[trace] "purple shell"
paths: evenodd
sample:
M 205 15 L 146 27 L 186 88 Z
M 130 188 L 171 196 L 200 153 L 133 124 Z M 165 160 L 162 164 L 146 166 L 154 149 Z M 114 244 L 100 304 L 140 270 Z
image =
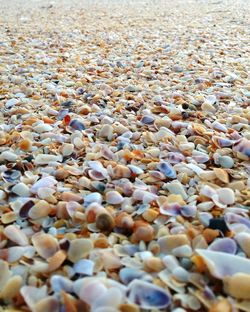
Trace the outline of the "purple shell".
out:
M 176 178 L 176 174 L 175 170 L 168 162 L 164 161 L 160 162 L 157 166 L 157 167 L 160 171 L 161 172 L 164 174 L 165 174 L 166 177 L 174 179 Z
M 217 240 L 216 238 L 208 248 L 210 250 L 216 251 L 223 252 L 231 254 L 236 254 L 237 249 L 237 245 L 235 241 L 233 239 L 229 238 L 218 238 Z

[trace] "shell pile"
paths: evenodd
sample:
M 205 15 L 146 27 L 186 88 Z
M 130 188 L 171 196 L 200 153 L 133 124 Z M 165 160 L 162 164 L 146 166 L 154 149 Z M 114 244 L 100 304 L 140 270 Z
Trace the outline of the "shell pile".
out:
M 10 1 L 0 0 L 0 215 L 0 304 L 4 311 L 61 312 L 86 312 L 192 311 L 227 312 L 250 311 L 250 156 L 249 1 L 237 0 L 204 1 L 132 0 L 82 0 L 18 0 Z

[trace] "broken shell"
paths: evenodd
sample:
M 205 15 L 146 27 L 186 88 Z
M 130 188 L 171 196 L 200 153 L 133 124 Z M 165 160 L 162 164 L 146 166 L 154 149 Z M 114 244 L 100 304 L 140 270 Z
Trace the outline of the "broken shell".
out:
M 160 251 L 167 254 L 171 253 L 173 249 L 184 245 L 190 245 L 190 243 L 187 236 L 184 234 L 177 234 L 175 235 L 171 235 L 163 236 L 158 239 L 158 243 L 160 247 Z
M 161 172 L 164 174 L 165 174 L 165 176 L 169 178 L 174 179 L 176 178 L 176 173 L 174 169 L 169 163 L 165 162 L 161 161 L 163 162 L 160 162 L 157 166 L 157 167 L 160 171 Z

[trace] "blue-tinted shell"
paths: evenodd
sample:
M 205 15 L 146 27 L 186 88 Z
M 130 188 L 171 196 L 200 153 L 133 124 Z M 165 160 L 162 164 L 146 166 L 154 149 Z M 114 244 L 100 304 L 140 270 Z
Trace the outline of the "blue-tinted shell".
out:
M 167 290 L 150 283 L 138 280 L 133 280 L 130 284 L 128 288 L 128 301 L 135 304 L 139 305 L 141 309 L 146 309 L 150 310 L 155 309 L 163 309 L 167 307 L 170 303 L 171 301 L 171 297 Z
M 166 177 L 174 179 L 176 178 L 176 173 L 174 169 L 168 162 L 164 161 L 160 162 L 157 166 L 157 167 L 160 171 L 161 172 L 164 174 L 165 174 Z
M 128 267 L 121 269 L 119 273 L 120 280 L 126 285 L 128 285 L 131 281 L 135 280 L 144 279 L 148 276 L 151 280 L 151 277 L 145 272 L 141 270 L 133 268 L 129 268 Z
M 85 127 L 83 123 L 76 119 L 75 119 L 71 121 L 69 125 L 69 126 L 75 130 L 79 130 L 80 131 L 85 130 Z

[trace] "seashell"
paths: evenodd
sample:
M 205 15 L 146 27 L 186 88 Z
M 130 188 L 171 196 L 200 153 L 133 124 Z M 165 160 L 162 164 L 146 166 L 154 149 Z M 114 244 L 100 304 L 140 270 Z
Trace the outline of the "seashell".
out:
M 118 214 L 115 219 L 115 224 L 116 226 L 121 228 L 132 229 L 133 225 L 134 225 L 134 221 L 132 217 L 128 214 L 126 212 L 122 212 Z
M 102 195 L 100 193 L 96 192 L 88 194 L 84 198 L 84 206 L 87 207 L 91 204 L 94 203 L 96 203 L 101 204 L 103 199 L 102 200 Z
M 185 160 L 185 156 L 183 154 L 176 152 L 168 152 L 167 157 L 168 160 L 170 164 L 176 164 L 184 161 Z
M 7 161 L 11 162 L 15 162 L 16 161 L 18 157 L 14 152 L 8 151 L 4 151 L 0 154 L 0 158 Z
M 121 165 L 117 165 L 113 168 L 113 172 L 112 175 L 115 179 L 124 178 L 129 178 L 131 175 L 131 171 L 127 166 Z
M 47 272 L 52 272 L 56 270 L 61 267 L 61 266 L 65 260 L 66 260 L 67 256 L 66 252 L 63 250 L 58 250 L 52 257 L 48 258 L 48 265 Z
M 48 124 L 41 123 L 37 125 L 38 126 L 33 127 L 34 132 L 36 132 L 40 134 L 41 133 L 48 132 L 53 130 L 53 127 Z
M 85 126 L 84 125 L 80 120 L 74 119 L 70 121 L 69 125 L 72 129 L 76 130 L 81 131 L 85 130 Z
M 236 254 L 237 249 L 237 245 L 233 239 L 227 238 L 217 238 L 209 245 L 208 250 L 210 250 L 222 252 L 232 254 Z
M 195 150 L 192 153 L 192 159 L 196 161 L 198 163 L 203 163 L 201 164 L 208 162 L 210 159 L 209 155 L 205 153 Z
M 130 165 L 126 166 L 130 169 L 133 174 L 138 175 L 145 173 L 144 172 L 140 167 L 132 165 Z
M 190 243 L 187 236 L 184 234 L 177 234 L 175 235 L 171 235 L 163 236 L 158 239 L 158 243 L 160 247 L 160 251 L 163 253 L 167 254 L 171 253 L 174 248 L 179 247 L 185 245 L 190 245 Z
M 50 205 L 47 201 L 43 200 L 39 200 L 36 204 L 29 209 L 28 214 L 29 217 L 34 220 L 42 218 L 48 216 L 51 210 L 51 206 Z
M 20 179 L 21 175 L 20 171 L 16 170 L 7 170 L 5 171 L 4 171 L 1 175 L 4 181 L 7 182 L 11 183 L 15 183 Z
M 95 171 L 97 171 L 97 172 L 102 174 L 103 176 L 107 178 L 108 177 L 108 173 L 107 171 L 99 161 L 89 161 L 88 164 L 89 167 Z
M 191 247 L 188 245 L 181 245 L 183 246 L 179 246 L 172 249 L 172 251 L 171 251 L 174 256 L 179 257 L 184 257 L 188 258 L 191 257 L 193 252 Z
M 165 176 L 162 172 L 156 171 L 150 171 L 148 172 L 150 176 L 151 176 L 157 180 L 165 180 Z
M 247 274 L 242 273 L 238 273 L 231 276 L 226 276 L 223 280 L 224 287 L 224 291 L 231 296 L 238 299 L 250 299 L 250 277 L 249 273 Z
M 51 162 L 62 162 L 62 155 L 43 154 L 40 154 L 36 156 L 34 160 L 34 164 L 37 165 L 47 165 Z
M 23 283 L 23 280 L 21 276 L 15 275 L 16 276 L 12 276 L 7 282 L 3 288 L 0 293 L 0 299 L 1 297 L 4 301 L 8 301 L 12 299 L 18 295 L 19 293 L 19 291 Z
M 234 144 L 233 149 L 234 152 L 239 152 L 247 156 L 248 157 L 250 157 L 250 140 L 246 139 L 247 138 L 243 138 L 241 139 L 237 142 Z
M 239 256 L 226 253 L 222 252 L 219 252 L 210 250 L 196 249 L 196 253 L 197 252 L 199 256 L 201 256 L 207 266 L 208 269 L 211 275 L 219 279 L 222 279 L 227 276 L 232 276 L 235 274 L 240 273 L 244 273 L 249 274 L 250 270 L 250 260 Z
M 63 156 L 66 157 L 71 155 L 74 151 L 74 145 L 69 143 L 63 143 L 61 150 Z
M 31 286 L 23 286 L 22 288 L 21 286 L 20 292 L 23 298 L 30 309 L 33 310 L 34 307 L 38 302 L 47 297 L 47 287 L 45 286 L 38 288 Z
M 75 263 L 74 262 L 73 268 L 74 272 L 80 274 L 88 275 L 89 276 L 93 275 L 94 265 L 95 265 L 93 261 L 86 259 L 82 259 Z
M 41 199 L 49 199 L 56 191 L 55 189 L 47 187 L 41 187 L 43 188 L 39 188 L 37 192 L 38 197 Z
M 154 117 L 149 115 L 146 115 L 142 117 L 140 121 L 141 121 L 141 123 L 148 125 L 153 124 L 153 123 L 155 119 Z
M 0 272 L 1 270 L 0 279 L 0 291 L 2 291 L 2 290 L 8 282 L 9 278 L 10 280 L 11 274 L 12 276 L 10 269 L 9 271 L 9 266 L 7 262 L 0 259 Z
M 233 190 L 229 188 L 221 188 L 217 190 L 217 193 L 219 197 L 219 201 L 223 204 L 228 205 L 230 205 L 234 204 L 235 200 L 235 195 Z
M 33 308 L 35 312 L 45 312 L 43 311 L 52 312 L 59 312 L 59 303 L 57 299 L 55 297 L 51 296 L 47 296 L 47 297 L 43 299 L 37 303 L 35 304 L 34 308 Z
M 142 279 L 146 281 L 151 282 L 152 281 L 152 277 L 144 271 L 133 268 L 131 268 L 125 267 L 127 268 L 122 268 L 119 273 L 119 277 L 123 284 L 127 285 L 132 281 L 136 279 L 137 280 Z
M 113 205 L 117 205 L 122 203 L 124 199 L 121 194 L 116 191 L 110 191 L 106 193 L 106 202 Z
M 165 308 L 169 305 L 171 301 L 171 297 L 167 290 L 152 284 L 138 280 L 134 280 L 129 284 L 128 289 L 128 302 L 136 304 L 142 309 L 161 309 Z
M 21 140 L 19 143 L 19 148 L 22 150 L 27 152 L 32 150 L 32 142 L 28 139 L 23 139 L 25 140 Z
M 189 197 L 188 196 L 182 184 L 178 181 L 174 181 L 164 184 L 164 189 L 166 189 L 171 193 L 177 195 L 181 195 L 184 200 L 185 200 Z
M 76 202 L 83 203 L 83 198 L 81 194 L 77 194 L 72 192 L 63 192 L 61 196 L 61 200 L 64 201 L 68 202 L 72 201 Z
M 162 162 L 164 161 L 160 162 L 157 166 L 157 167 L 160 171 L 161 172 L 164 174 L 165 174 L 166 177 L 174 179 L 176 178 L 176 173 L 174 169 L 171 165 L 166 162 Z
M 212 139 L 212 140 L 215 144 L 216 146 L 224 148 L 222 147 L 229 147 L 233 145 L 234 143 L 234 141 L 223 137 L 219 137 L 215 136 Z
M 111 287 L 102 295 L 98 296 L 94 302 L 91 306 L 91 309 L 92 307 L 93 311 L 102 312 L 111 312 L 113 308 L 118 308 L 118 307 L 124 300 L 123 295 L 120 289 L 115 287 Z M 120 311 L 118 310 L 113 310 L 116 311 Z M 106 310 L 103 309 L 107 308 L 106 309 Z
M 101 128 L 98 134 L 98 136 L 102 138 L 106 138 L 107 140 L 111 141 L 113 136 L 113 128 L 112 126 L 108 124 L 104 124 Z
M 59 249 L 59 245 L 57 239 L 52 236 L 52 235 L 40 232 L 33 235 L 31 239 L 32 243 L 36 250 L 39 255 L 45 259 L 47 259 L 53 256 Z
M 111 231 L 115 226 L 115 222 L 113 218 L 110 214 L 106 213 L 101 213 L 97 215 L 96 220 L 96 226 L 99 230 L 104 231 Z
M 28 239 L 26 235 L 18 226 L 14 225 L 8 225 L 3 231 L 5 236 L 10 240 L 16 243 L 17 245 L 24 246 L 28 245 L 29 243 Z
M 123 303 L 125 304 L 121 304 L 119 307 L 120 312 L 140 312 L 139 307 L 137 305 L 133 304 Z
M 19 212 L 19 216 L 22 218 L 27 218 L 30 210 L 35 204 L 32 200 L 27 201 L 20 209 Z
M 224 183 L 227 183 L 225 184 L 229 183 L 229 176 L 227 172 L 228 171 L 223 170 L 225 169 L 218 168 L 214 168 L 213 170 L 217 178 Z
M 231 157 L 227 156 L 219 156 L 218 161 L 218 162 L 221 167 L 230 169 L 231 168 L 234 166 L 234 161 Z
M 150 225 L 145 222 L 139 221 L 135 221 L 134 226 L 134 232 L 131 239 L 134 242 L 144 241 L 145 242 L 149 242 L 153 239 L 154 235 L 154 229 Z
M 71 293 L 73 292 L 73 282 L 67 278 L 63 276 L 59 275 L 52 275 L 51 279 L 50 280 L 51 286 L 54 292 L 56 293 L 60 293 L 62 290 L 66 292 Z
M 226 126 L 225 126 L 219 122 L 218 121 L 214 121 L 212 124 L 213 129 L 216 130 L 226 133 L 227 133 L 228 130 Z
M 238 233 L 235 237 L 236 242 L 238 243 L 241 248 L 245 253 L 248 256 L 246 257 L 250 257 L 250 234 L 248 233 L 240 232 L 242 233 Z
M 68 252 L 68 258 L 71 262 L 75 263 L 89 254 L 89 253 L 93 248 L 94 247 L 92 241 L 89 239 L 79 238 L 81 239 L 75 239 L 70 241 L 70 246 Z
M 8 102 L 5 103 L 5 107 L 8 109 L 11 108 L 20 102 L 21 101 L 15 98 L 13 98 L 6 101 Z
M 91 281 L 91 280 L 88 282 L 86 282 L 82 285 L 77 293 L 80 299 L 82 300 L 91 306 L 93 305 L 97 298 L 106 294 L 107 290 L 107 288 L 102 282 L 98 280 L 95 280 Z
M 30 191 L 28 186 L 25 184 L 21 182 L 17 184 L 12 188 L 12 190 L 11 191 L 17 195 L 23 197 L 28 197 L 30 195 Z

